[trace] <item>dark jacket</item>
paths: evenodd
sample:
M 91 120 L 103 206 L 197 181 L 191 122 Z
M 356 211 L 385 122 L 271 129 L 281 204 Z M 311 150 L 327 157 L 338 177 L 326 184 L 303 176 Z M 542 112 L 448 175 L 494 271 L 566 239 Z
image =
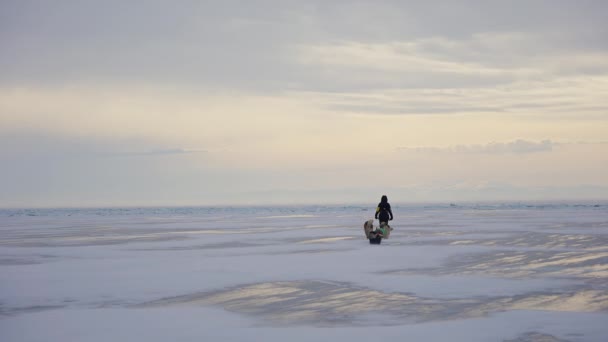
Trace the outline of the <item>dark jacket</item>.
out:
M 380 222 L 388 222 L 389 220 L 393 220 L 393 215 L 390 204 L 389 204 L 387 199 L 386 196 L 383 196 L 376 210 L 375 217 L 377 220 L 378 218 Z

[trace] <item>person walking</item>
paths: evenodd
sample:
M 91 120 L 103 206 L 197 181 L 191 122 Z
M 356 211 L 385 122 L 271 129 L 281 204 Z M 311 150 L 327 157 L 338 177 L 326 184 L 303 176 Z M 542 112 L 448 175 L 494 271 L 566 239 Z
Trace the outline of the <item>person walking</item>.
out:
M 391 206 L 386 195 L 381 196 L 381 202 L 378 204 L 375 215 L 375 218 L 379 220 L 380 227 L 384 222 L 387 226 L 389 221 L 393 220 L 393 214 L 391 208 Z

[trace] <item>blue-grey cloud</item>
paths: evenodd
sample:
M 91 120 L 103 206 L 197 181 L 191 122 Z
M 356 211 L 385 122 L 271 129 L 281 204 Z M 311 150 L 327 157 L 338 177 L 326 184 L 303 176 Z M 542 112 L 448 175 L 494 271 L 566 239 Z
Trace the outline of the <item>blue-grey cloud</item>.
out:
M 11 85 L 134 82 L 195 85 L 199 87 L 241 89 L 254 92 L 294 90 L 338 91 L 429 86 L 440 87 L 493 84 L 513 81 L 511 75 L 439 75 L 435 72 L 383 72 L 360 67 L 344 68 L 329 65 L 301 64 L 293 53 L 293 46 L 336 46 L 344 42 L 371 44 L 414 43 L 416 55 L 435 60 L 508 68 L 544 63 L 545 58 L 563 57 L 566 61 L 559 69 L 582 73 L 588 70 L 606 72 L 606 66 L 572 57 L 572 51 L 603 55 L 608 48 L 605 37 L 608 29 L 604 18 L 608 5 L 605 1 L 511 1 L 507 3 L 479 1 L 431 1 L 423 3 L 416 1 L 315 1 L 307 2 L 285 1 L 184 1 L 179 6 L 165 1 L 58 1 L 48 2 L 7 0 L 0 3 L 0 40 L 4 49 L 0 59 L 0 84 Z
M 503 112 L 505 109 L 498 107 L 488 107 L 466 106 L 455 107 L 453 106 L 445 106 L 429 105 L 417 107 L 409 105 L 406 105 L 399 107 L 392 105 L 380 106 L 348 104 L 327 105 L 326 108 L 335 111 L 343 111 L 351 113 L 369 113 L 376 114 L 399 115 L 406 115 L 411 114 L 415 115 L 424 114 L 441 114 L 464 113 L 492 113 Z
M 117 152 L 105 154 L 107 156 L 113 156 L 124 157 L 135 156 L 133 157 L 142 156 L 156 156 L 179 155 L 186 154 L 203 153 L 207 153 L 207 150 L 195 149 L 171 148 L 167 149 L 158 149 L 145 151 L 127 152 Z
M 17 132 L 2 132 L 0 139 L 0 157 L 16 162 L 28 160 L 40 160 L 46 162 L 54 160 L 88 160 L 97 158 L 118 157 L 146 157 L 197 154 L 204 154 L 209 152 L 204 149 L 199 149 L 172 147 L 163 147 L 161 143 L 152 141 L 148 139 L 119 139 L 53 134 L 28 130 L 24 130 Z
M 558 145 L 550 140 L 545 140 L 537 142 L 518 139 L 510 142 L 494 142 L 486 144 L 466 145 L 458 145 L 443 147 L 399 147 L 398 150 L 403 151 L 410 151 L 424 153 L 453 153 L 476 154 L 523 154 L 545 152 L 550 152 Z

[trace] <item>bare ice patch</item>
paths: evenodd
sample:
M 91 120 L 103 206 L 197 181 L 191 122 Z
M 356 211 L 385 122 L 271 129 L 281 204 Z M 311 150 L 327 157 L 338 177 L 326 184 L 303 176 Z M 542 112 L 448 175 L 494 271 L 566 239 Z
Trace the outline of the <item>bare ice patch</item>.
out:
M 386 273 L 445 275 L 455 274 L 460 275 L 482 274 L 501 277 L 572 277 L 586 279 L 608 279 L 608 252 L 598 252 L 594 251 L 578 252 L 541 250 L 527 251 L 498 250 L 489 252 L 465 254 L 449 260 L 446 264 L 439 267 L 427 268 L 415 268 L 395 271 Z
M 321 281 L 293 281 L 291 282 L 273 282 L 253 284 L 216 291 L 190 294 L 158 300 L 135 306 L 139 308 L 175 306 L 219 306 L 229 311 L 255 316 L 270 324 L 312 325 L 319 326 L 336 326 L 399 325 L 435 321 L 482 317 L 492 313 L 514 310 L 533 310 L 583 312 L 595 312 L 608 310 L 608 295 L 603 291 L 586 290 L 567 293 L 551 293 L 535 292 L 513 296 L 481 297 L 443 299 L 419 297 L 413 294 L 385 292 L 368 288 L 354 286 L 348 283 Z
M 411 245 L 431 245 L 440 246 L 444 245 L 459 246 L 467 246 L 471 245 L 486 246 L 496 246 L 526 248 L 567 249 L 608 250 L 608 235 L 551 233 L 543 232 L 513 232 L 505 236 L 490 236 L 486 231 L 486 236 L 477 236 L 480 234 L 467 234 L 460 232 L 461 236 L 442 239 L 413 239 L 404 243 Z M 497 235 L 494 231 L 492 235 Z
M 315 239 L 301 241 L 298 243 L 305 244 L 324 243 L 333 242 L 343 240 L 351 240 L 355 238 L 351 236 L 343 236 L 341 237 L 331 237 Z
M 504 340 L 504 342 L 569 342 L 569 340 L 560 339 L 552 335 L 536 332 L 529 332 L 524 334 L 514 339 Z

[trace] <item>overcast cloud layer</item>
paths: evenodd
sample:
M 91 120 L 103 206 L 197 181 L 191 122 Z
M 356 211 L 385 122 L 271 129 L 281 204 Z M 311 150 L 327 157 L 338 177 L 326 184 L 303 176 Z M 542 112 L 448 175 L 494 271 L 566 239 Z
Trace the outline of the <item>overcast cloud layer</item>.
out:
M 251 1 L 1 1 L 0 6 L 0 155 L 0 206 L 163 205 L 374 202 L 385 192 L 396 202 L 423 201 L 560 199 L 608 199 L 608 144 L 602 143 L 608 135 L 608 2 L 602 1 Z

